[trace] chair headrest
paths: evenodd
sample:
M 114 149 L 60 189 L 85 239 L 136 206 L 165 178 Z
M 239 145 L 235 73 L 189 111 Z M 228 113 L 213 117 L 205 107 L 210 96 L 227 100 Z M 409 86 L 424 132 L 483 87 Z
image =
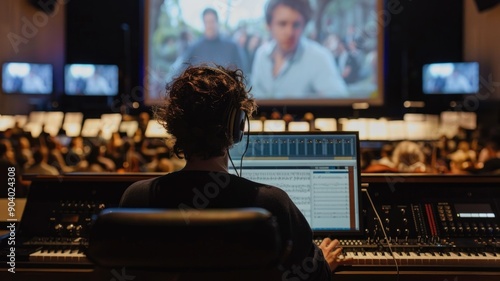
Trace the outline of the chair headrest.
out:
M 90 229 L 89 244 L 87 251 L 87 257 L 98 265 L 105 267 L 126 267 L 150 270 L 177 271 L 206 271 L 236 269 L 255 269 L 276 266 L 283 258 L 284 251 L 275 219 L 268 211 L 260 208 L 231 209 L 183 210 L 114 208 L 105 210 L 98 215 Z

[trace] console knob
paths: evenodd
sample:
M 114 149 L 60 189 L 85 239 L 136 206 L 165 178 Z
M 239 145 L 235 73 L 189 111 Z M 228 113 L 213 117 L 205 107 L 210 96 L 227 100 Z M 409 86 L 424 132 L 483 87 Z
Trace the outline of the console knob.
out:
M 70 233 L 74 231 L 75 230 L 75 226 L 72 224 L 68 225 L 66 228 Z
M 407 229 L 404 229 L 404 232 L 405 236 L 409 236 L 409 229 L 405 228 Z
M 80 236 L 81 232 L 81 230 L 84 228 L 80 225 L 78 225 L 78 227 L 77 225 L 75 229 L 76 231 L 76 235 L 79 236 Z
M 54 226 L 55 231 L 58 233 L 60 232 L 63 227 L 61 224 L 58 224 Z
M 493 229 L 490 225 L 490 227 L 488 227 L 488 231 L 491 236 L 493 233 Z

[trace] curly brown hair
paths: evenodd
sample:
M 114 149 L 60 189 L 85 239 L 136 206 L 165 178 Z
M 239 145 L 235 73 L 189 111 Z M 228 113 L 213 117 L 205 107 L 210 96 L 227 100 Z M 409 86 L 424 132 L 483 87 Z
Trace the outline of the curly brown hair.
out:
M 194 156 L 203 159 L 224 155 L 228 148 L 233 145 L 232 134 L 227 127 L 227 120 L 230 108 L 241 108 L 250 117 L 255 110 L 256 104 L 246 88 L 244 74 L 240 69 L 232 70 L 218 65 L 212 66 L 200 65 L 198 66 L 190 66 L 170 83 L 166 87 L 167 96 L 164 103 L 155 107 L 154 111 L 156 119 L 164 126 L 167 131 L 175 137 L 176 141 L 173 149 L 177 156 L 188 159 Z

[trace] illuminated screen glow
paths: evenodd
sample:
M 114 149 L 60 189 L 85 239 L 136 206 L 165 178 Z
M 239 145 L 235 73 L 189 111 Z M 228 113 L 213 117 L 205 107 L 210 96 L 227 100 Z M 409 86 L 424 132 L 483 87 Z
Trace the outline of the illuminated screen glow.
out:
M 119 88 L 119 70 L 117 65 L 80 64 L 69 64 L 65 66 L 65 93 L 68 95 L 113 96 L 118 94 Z
M 13 94 L 11 93 L 24 94 L 51 94 L 53 91 L 53 66 L 50 64 L 39 64 L 23 62 L 9 62 L 3 64 L 2 73 L 2 89 L 4 93 Z
M 191 0 L 148 0 L 146 4 L 145 47 L 145 104 L 155 104 L 164 97 L 166 84 L 179 74 L 187 65 L 213 62 L 223 65 L 242 69 L 247 79 L 247 85 L 252 87 L 252 92 L 259 105 L 301 105 L 350 105 L 354 102 L 367 102 L 372 105 L 381 105 L 383 101 L 382 57 L 383 53 L 383 20 L 388 12 L 383 10 L 382 0 L 346 0 L 328 1 L 309 0 L 314 14 L 296 39 L 288 39 L 296 43 L 293 54 L 277 73 L 273 74 L 271 54 L 275 54 L 276 46 L 285 46 L 287 39 L 283 41 L 273 39 L 275 29 L 267 25 L 264 14 L 267 0 L 244 1 L 240 0 L 197 0 L 195 6 Z M 218 13 L 218 21 L 205 17 L 205 24 L 201 13 L 207 8 L 212 8 Z M 220 35 L 217 40 L 223 41 L 226 47 L 214 47 L 213 39 L 206 39 L 215 33 Z
M 456 63 L 448 62 L 446 63 L 433 63 L 424 65 L 422 71 L 422 82 L 423 92 L 426 94 L 471 94 L 478 93 L 480 85 L 479 80 L 479 64 L 476 62 L 466 62 Z

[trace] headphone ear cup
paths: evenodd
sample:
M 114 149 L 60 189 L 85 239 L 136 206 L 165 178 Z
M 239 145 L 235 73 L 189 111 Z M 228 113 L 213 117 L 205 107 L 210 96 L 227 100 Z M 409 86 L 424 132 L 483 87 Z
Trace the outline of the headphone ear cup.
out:
M 233 143 L 237 143 L 241 141 L 243 137 L 244 132 L 245 118 L 246 114 L 243 110 L 234 108 L 232 108 L 229 115 L 228 121 L 228 125 L 227 127 L 229 131 L 229 135 L 232 136 Z

